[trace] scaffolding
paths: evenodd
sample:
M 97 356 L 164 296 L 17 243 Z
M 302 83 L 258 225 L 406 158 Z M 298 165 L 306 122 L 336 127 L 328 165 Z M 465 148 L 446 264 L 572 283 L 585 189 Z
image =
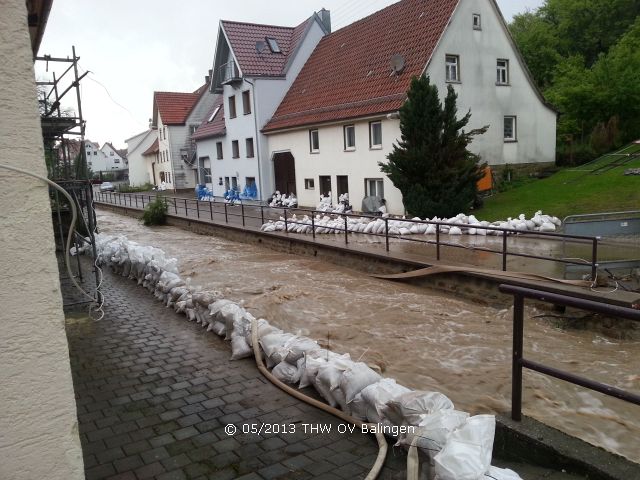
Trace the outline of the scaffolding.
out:
M 78 216 L 72 240 L 77 257 L 75 277 L 81 282 L 85 281 L 78 252 L 90 248 L 96 259 L 95 234 L 97 230 L 96 216 L 93 206 L 93 186 L 89 178 L 84 140 L 86 123 L 83 118 L 80 88 L 80 82 L 89 72 L 79 74 L 78 63 L 80 59 L 76 54 L 75 47 L 72 47 L 72 56 L 65 58 L 54 57 L 47 55 L 34 57 L 36 65 L 43 64 L 47 75 L 51 65 L 62 65 L 63 72 L 57 76 L 56 67 L 52 68 L 50 79 L 37 81 L 43 140 L 48 176 L 71 195 Z M 50 196 L 52 205 L 53 219 L 57 248 L 66 255 L 65 247 L 70 225 L 72 207 L 64 196 L 60 195 L 56 189 L 50 188 Z M 95 278 L 95 302 L 102 304 L 102 295 L 100 291 L 101 273 L 94 262 L 93 271 Z M 66 108 L 62 106 L 63 100 L 67 100 L 66 105 L 72 105 Z

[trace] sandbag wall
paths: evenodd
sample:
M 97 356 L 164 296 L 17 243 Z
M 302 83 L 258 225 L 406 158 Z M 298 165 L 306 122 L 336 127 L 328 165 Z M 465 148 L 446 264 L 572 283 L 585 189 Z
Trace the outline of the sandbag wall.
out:
M 339 354 L 322 348 L 311 338 L 284 332 L 264 319 L 258 319 L 257 324 L 259 343 L 272 374 L 281 381 L 302 388 L 313 386 L 329 405 L 339 408 L 351 416 L 370 423 L 386 432 L 398 431 L 398 426 L 413 426 L 413 433 L 399 435 L 396 445 L 408 447 L 413 444 L 426 453 L 435 465 L 436 478 L 440 480 L 520 480 L 516 472 L 491 466 L 492 451 L 495 427 L 495 417 L 491 415 L 471 415 L 455 409 L 450 399 L 438 392 L 414 391 L 397 383 L 392 379 L 383 377 L 364 363 L 352 360 L 348 354 Z M 232 360 L 253 356 L 252 329 L 253 315 L 236 303 L 223 297 L 219 291 L 199 291 L 179 276 L 177 258 L 167 258 L 163 250 L 129 241 L 125 236 L 113 236 L 98 234 L 96 238 L 97 262 L 110 268 L 115 273 L 136 281 L 167 306 L 231 343 Z

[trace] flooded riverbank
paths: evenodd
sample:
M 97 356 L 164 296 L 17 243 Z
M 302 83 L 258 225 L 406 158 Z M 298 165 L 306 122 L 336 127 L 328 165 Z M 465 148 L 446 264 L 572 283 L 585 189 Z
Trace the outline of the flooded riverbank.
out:
M 263 317 L 284 330 L 306 334 L 335 350 L 380 366 L 385 375 L 415 389 L 438 390 L 449 396 L 459 408 L 476 413 L 487 412 L 506 413 L 510 408 L 511 312 L 478 305 L 445 294 L 403 284 L 374 279 L 363 274 L 314 259 L 278 253 L 259 247 L 196 234 L 171 227 L 145 228 L 133 218 L 98 211 L 98 223 L 103 233 L 122 234 L 141 244 L 157 246 L 179 259 L 180 275 L 191 278 L 192 284 L 221 291 L 231 299 L 245 302 L 245 307 L 257 317 Z M 524 413 L 545 423 L 640 462 L 640 409 L 636 406 L 530 372 L 525 372 Z M 533 317 L 541 313 L 529 308 L 526 322 L 525 357 L 638 392 L 640 386 L 640 342 L 612 339 L 592 331 L 561 330 L 548 320 Z

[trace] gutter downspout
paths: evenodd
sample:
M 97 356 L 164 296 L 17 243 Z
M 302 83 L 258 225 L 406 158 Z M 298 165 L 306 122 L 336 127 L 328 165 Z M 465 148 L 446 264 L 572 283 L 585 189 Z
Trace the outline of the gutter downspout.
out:
M 257 161 L 258 169 L 258 182 L 260 186 L 259 192 L 259 196 L 258 200 L 261 201 L 263 200 L 263 192 L 262 183 L 263 179 L 261 171 L 261 164 L 260 157 L 261 159 L 260 148 L 261 142 L 260 135 L 260 131 L 258 130 L 258 126 L 257 119 L 258 113 L 256 105 L 256 90 L 255 83 L 251 81 L 246 78 L 243 79 L 252 86 L 252 97 L 254 120 L 255 131 L 256 135 L 256 139 L 255 152 Z

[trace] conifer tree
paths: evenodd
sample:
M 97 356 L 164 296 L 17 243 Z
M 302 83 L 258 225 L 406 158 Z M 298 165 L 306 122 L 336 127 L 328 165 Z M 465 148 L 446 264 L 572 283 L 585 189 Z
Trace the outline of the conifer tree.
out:
M 430 84 L 428 77 L 412 78 L 407 100 L 400 110 L 401 141 L 393 146 L 393 150 L 387 157 L 388 163 L 379 162 L 381 169 L 401 192 L 405 208 L 410 215 L 423 217 L 450 217 L 462 212 L 468 212 L 477 195 L 477 183 L 486 164 L 480 164 L 480 158 L 466 149 L 474 136 L 484 133 L 488 127 L 465 132 L 463 128 L 468 124 L 471 116 L 470 110 L 462 119 L 457 119 L 456 94 L 451 85 L 443 106 L 439 99 L 436 85 Z

